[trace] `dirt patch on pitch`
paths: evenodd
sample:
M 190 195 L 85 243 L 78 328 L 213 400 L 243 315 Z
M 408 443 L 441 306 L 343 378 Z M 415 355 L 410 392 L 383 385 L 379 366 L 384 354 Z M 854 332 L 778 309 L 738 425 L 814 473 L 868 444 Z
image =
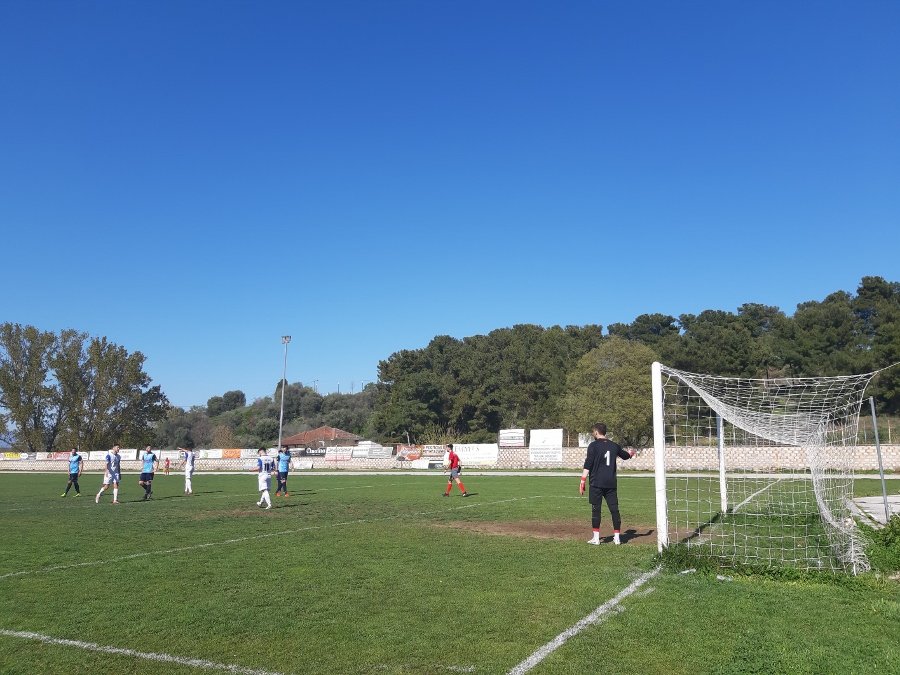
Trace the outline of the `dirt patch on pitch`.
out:
M 513 537 L 570 541 L 590 538 L 592 533 L 589 521 L 530 521 L 466 521 L 438 524 L 434 527 L 464 530 L 481 534 Z M 623 543 L 646 544 L 656 544 L 655 526 L 636 525 L 622 530 L 621 539 Z M 600 533 L 601 541 L 607 539 L 612 540 L 612 525 L 602 524 Z

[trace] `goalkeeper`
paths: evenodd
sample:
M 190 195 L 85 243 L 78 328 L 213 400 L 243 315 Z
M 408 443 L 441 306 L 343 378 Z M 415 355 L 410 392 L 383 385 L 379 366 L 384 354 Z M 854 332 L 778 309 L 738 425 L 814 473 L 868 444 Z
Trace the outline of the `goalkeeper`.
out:
M 588 477 L 590 478 L 589 499 L 592 506 L 592 522 L 593 535 L 588 544 L 599 545 L 599 537 L 602 501 L 605 499 L 612 518 L 614 531 L 613 540 L 616 545 L 621 544 L 620 535 L 621 519 L 618 505 L 616 476 L 617 458 L 628 460 L 634 456 L 634 450 L 625 451 L 622 447 L 606 438 L 607 428 L 605 424 L 599 423 L 592 426 L 591 431 L 594 440 L 589 444 L 580 482 L 579 493 L 583 495 Z

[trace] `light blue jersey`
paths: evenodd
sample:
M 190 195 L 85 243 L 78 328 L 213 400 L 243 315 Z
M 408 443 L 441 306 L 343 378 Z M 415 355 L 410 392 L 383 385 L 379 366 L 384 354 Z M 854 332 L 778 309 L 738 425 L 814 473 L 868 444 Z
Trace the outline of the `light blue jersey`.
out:
M 82 459 L 82 456 L 79 454 L 75 454 L 77 455 L 70 456 L 69 463 L 69 474 L 76 474 L 79 472 Z
M 142 473 L 154 473 L 154 464 L 156 460 L 155 454 L 151 452 L 144 454 L 143 461 Z
M 288 473 L 290 466 L 290 453 L 286 452 L 278 454 L 278 471 L 281 473 Z

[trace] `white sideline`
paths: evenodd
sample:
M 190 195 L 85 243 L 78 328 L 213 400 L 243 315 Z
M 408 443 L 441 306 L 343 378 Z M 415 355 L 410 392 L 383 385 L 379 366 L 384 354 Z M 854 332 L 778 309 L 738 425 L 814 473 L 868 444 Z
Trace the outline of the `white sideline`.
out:
M 612 599 L 601 605 L 590 614 L 558 635 L 552 640 L 541 647 L 523 661 L 509 671 L 508 675 L 522 675 L 536 666 L 550 654 L 564 644 L 567 640 L 581 632 L 586 628 L 603 620 L 607 614 L 616 610 L 621 602 L 661 572 L 661 566 L 656 568 L 642 575 Z
M 57 645 L 110 654 L 127 656 L 140 659 L 169 663 L 210 670 L 216 670 L 245 675 L 283 675 L 276 672 L 250 668 L 232 664 L 219 663 L 202 659 L 189 658 L 176 656 L 163 653 L 145 652 L 124 648 L 101 645 L 93 643 L 54 637 L 33 632 L 17 631 L 0 629 L 0 636 L 39 641 L 45 644 Z
M 404 513 L 378 518 L 352 520 L 325 525 L 312 525 L 304 527 L 224 540 L 191 545 L 163 550 L 141 552 L 104 560 L 99 560 L 46 567 L 41 569 L 12 572 L 0 575 L 0 580 L 34 574 L 41 574 L 62 570 L 111 564 L 149 556 L 170 554 L 212 547 L 239 543 L 315 530 L 321 530 L 350 525 L 393 520 L 415 516 L 431 515 L 469 508 L 533 499 L 542 498 L 543 494 L 534 496 L 520 497 L 488 502 L 475 502 L 456 507 L 415 513 Z

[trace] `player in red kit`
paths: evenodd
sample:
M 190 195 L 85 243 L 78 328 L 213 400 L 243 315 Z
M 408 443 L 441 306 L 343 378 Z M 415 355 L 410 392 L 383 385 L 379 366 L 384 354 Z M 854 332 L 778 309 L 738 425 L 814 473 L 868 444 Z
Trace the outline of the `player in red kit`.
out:
M 449 444 L 445 446 L 448 452 L 445 462 L 445 467 L 450 469 L 450 474 L 445 493 L 442 495 L 447 498 L 452 490 L 453 482 L 455 479 L 457 485 L 462 493 L 462 497 L 469 497 L 462 482 L 459 477 L 461 471 L 460 460 L 458 456 L 453 449 L 453 444 Z

